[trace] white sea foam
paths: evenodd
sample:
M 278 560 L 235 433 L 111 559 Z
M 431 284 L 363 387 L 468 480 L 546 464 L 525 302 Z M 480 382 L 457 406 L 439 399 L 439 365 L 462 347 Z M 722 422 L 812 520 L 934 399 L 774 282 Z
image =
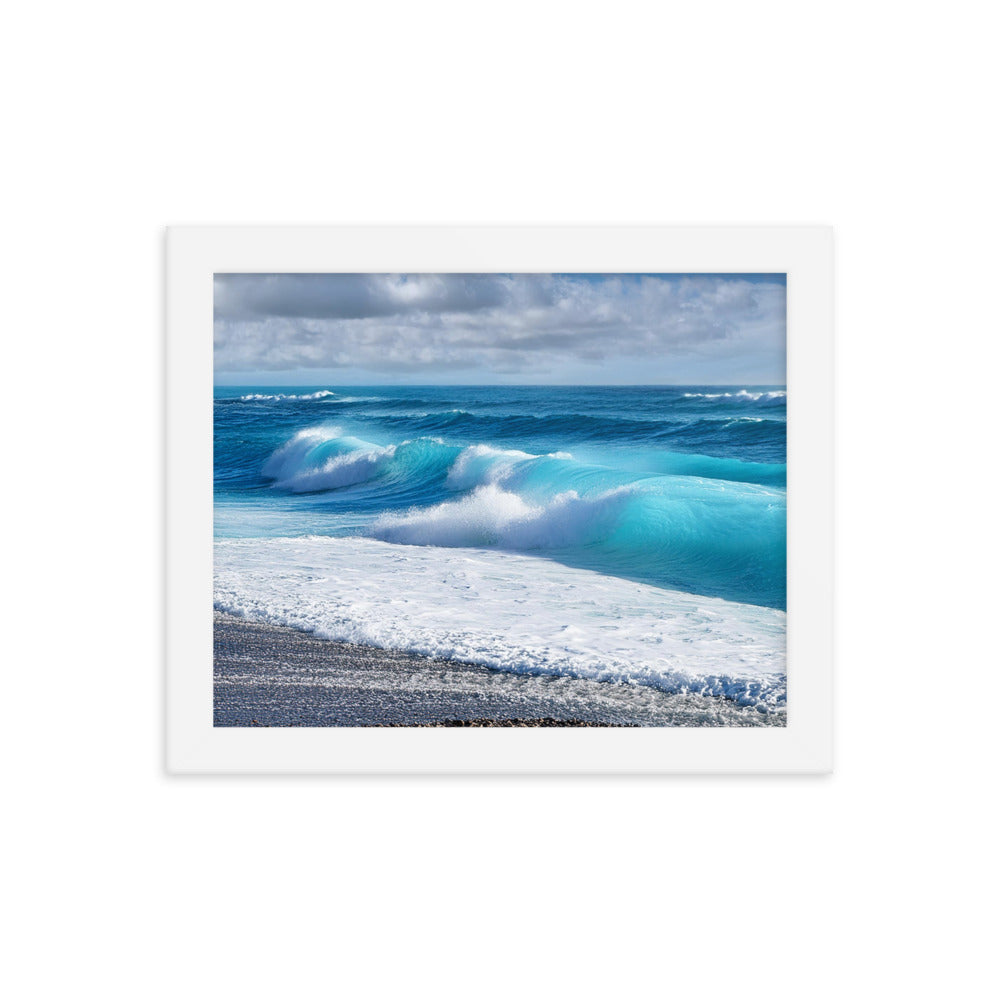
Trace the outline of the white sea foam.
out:
M 306 394 L 249 394 L 240 397 L 241 401 L 247 402 L 254 401 L 303 401 L 334 397 L 336 394 L 329 390 L 322 390 L 314 393 Z
M 475 546 L 500 545 L 507 548 L 527 550 L 576 545 L 595 532 L 607 534 L 619 514 L 622 504 L 633 491 L 627 488 L 618 488 L 593 497 L 582 498 L 572 489 L 559 494 L 543 505 L 534 504 L 492 482 L 475 489 L 468 497 L 400 514 L 385 514 L 376 520 L 371 530 L 374 537 L 387 541 L 412 545 Z
M 781 611 L 660 589 L 528 556 L 490 551 L 401 546 L 370 539 L 314 537 L 215 541 L 215 607 L 262 621 L 308 630 L 322 637 L 472 662 L 514 672 L 563 675 L 647 685 L 667 691 L 721 695 L 765 709 L 785 703 L 785 614 Z
M 240 400 L 244 402 L 287 401 L 308 401 L 326 399 L 339 403 L 371 402 L 380 401 L 383 397 L 340 397 L 334 392 L 330 390 L 321 390 L 313 393 L 301 394 L 250 394 L 241 396 Z
M 721 393 L 684 393 L 683 398 L 721 399 L 727 398 L 752 401 L 780 399 L 786 398 L 786 391 L 766 391 L 754 392 L 746 390 L 740 390 L 734 393 L 727 392 Z

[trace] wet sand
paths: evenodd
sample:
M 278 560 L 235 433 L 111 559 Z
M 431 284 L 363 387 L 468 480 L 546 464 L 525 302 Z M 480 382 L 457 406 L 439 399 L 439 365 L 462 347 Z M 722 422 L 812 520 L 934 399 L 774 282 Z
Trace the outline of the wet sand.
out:
M 784 725 L 785 714 L 767 715 L 722 699 L 691 695 L 669 695 L 651 688 L 562 677 L 539 677 L 509 673 L 471 664 L 433 659 L 408 653 L 327 640 L 287 628 L 251 622 L 216 611 L 214 618 L 214 725 L 219 726 L 291 726 L 540 725 L 741 726 Z

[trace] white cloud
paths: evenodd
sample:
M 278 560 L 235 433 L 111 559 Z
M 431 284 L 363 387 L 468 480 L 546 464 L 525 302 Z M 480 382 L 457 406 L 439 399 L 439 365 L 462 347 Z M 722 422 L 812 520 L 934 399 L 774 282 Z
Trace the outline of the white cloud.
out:
M 469 382 L 494 373 L 531 376 L 541 372 L 592 372 L 596 381 L 609 370 L 646 372 L 650 381 L 674 381 L 688 369 L 726 380 L 727 365 L 734 381 L 745 381 L 759 368 L 765 382 L 784 379 L 785 289 L 782 281 L 750 281 L 739 277 L 655 276 L 460 275 L 218 275 L 215 284 L 215 363 L 217 373 L 338 370 L 431 380 L 441 373 L 462 373 Z

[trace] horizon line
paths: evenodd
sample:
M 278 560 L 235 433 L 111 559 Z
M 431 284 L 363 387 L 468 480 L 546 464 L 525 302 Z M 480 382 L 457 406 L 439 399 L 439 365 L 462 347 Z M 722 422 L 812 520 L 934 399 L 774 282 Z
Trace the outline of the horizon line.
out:
M 775 382 L 670 382 L 653 383 L 619 382 L 557 383 L 445 383 L 409 382 L 371 382 L 337 383 L 326 381 L 313 383 L 299 382 L 270 382 L 243 382 L 223 383 L 213 382 L 213 388 L 257 388 L 261 387 L 282 388 L 356 388 L 360 387 L 403 388 L 556 388 L 623 387 L 648 388 L 699 386 L 716 387 L 759 387 L 778 386 L 787 389 L 787 383 Z

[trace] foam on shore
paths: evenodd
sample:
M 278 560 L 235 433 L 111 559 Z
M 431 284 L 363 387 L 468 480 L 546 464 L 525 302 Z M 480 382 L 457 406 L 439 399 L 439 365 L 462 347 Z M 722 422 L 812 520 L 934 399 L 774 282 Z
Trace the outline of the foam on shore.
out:
M 672 591 L 570 567 L 545 559 L 494 550 L 397 545 L 368 538 L 308 538 L 220 539 L 215 542 L 215 604 L 218 609 L 263 622 L 293 627 L 326 638 L 474 663 L 516 673 L 573 677 L 652 687 L 666 692 L 721 696 L 767 713 L 785 704 L 785 614 L 779 610 Z

